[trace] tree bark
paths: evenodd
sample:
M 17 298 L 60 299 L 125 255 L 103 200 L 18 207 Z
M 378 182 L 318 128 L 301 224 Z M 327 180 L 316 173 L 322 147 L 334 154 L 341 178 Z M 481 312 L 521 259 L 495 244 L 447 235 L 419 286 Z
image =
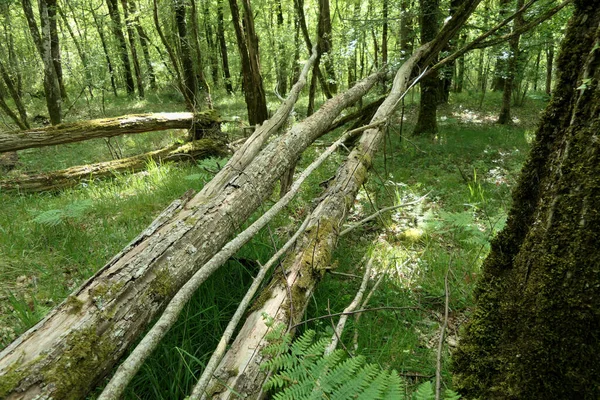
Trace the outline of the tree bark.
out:
M 335 94 L 337 91 L 336 77 L 332 51 L 333 49 L 332 40 L 333 42 L 330 9 L 329 0 L 319 0 L 319 11 L 318 34 L 318 51 L 322 58 L 326 74 L 325 78 L 328 90 L 331 94 Z
M 140 22 L 137 10 L 136 0 L 129 0 L 130 11 L 134 16 L 132 23 L 134 25 L 139 37 L 140 43 L 142 50 L 149 80 L 151 89 L 156 89 L 157 86 L 155 73 L 153 68 L 149 50 L 149 43 L 151 43 L 150 39 L 146 33 Z
M 600 10 L 594 2 L 575 1 L 575 10 L 564 38 L 558 60 L 557 81 L 552 99 L 542 118 L 533 147 L 513 193 L 513 204 L 504 230 L 493 240 L 491 251 L 484 263 L 483 273 L 476 290 L 477 307 L 467 328 L 463 333 L 453 363 L 457 386 L 464 397 L 472 399 L 597 399 L 600 395 L 600 381 L 596 366 L 600 365 L 600 343 L 596 335 L 600 328 L 600 288 L 598 270 L 600 255 L 597 238 L 600 227 L 600 192 L 597 178 L 600 173 L 600 150 L 597 138 L 600 127 L 600 87 L 599 31 Z
M 11 118 L 20 129 L 28 129 L 17 115 L 13 111 L 10 107 L 6 102 L 5 98 L 6 96 L 2 82 L 0 82 L 0 109 L 10 118 Z
M 277 91 L 282 97 L 287 93 L 288 67 L 288 62 L 285 43 L 283 39 L 279 38 L 277 40 L 278 57 L 276 57 L 277 61 Z M 283 34 L 285 29 L 284 24 L 284 19 L 281 0 L 277 0 L 276 4 L 277 10 L 276 9 L 277 17 L 277 25 L 280 36 Z
M 208 57 L 210 62 L 210 66 L 213 84 L 215 86 L 219 85 L 219 80 L 218 59 L 217 55 L 218 51 L 214 39 L 213 30 L 210 11 L 208 2 L 206 2 L 203 9 L 204 17 L 204 24 L 207 44 L 208 46 Z
M 436 73 L 424 78 L 420 83 L 421 95 L 417 122 L 412 134 L 418 135 L 427 134 L 432 135 L 437 133 L 437 107 L 440 97 L 440 80 Z M 434 39 L 439 31 L 439 0 L 420 0 L 421 42 L 426 43 Z
M 21 129 L 28 129 L 29 127 L 28 119 L 26 110 L 17 86 L 11 77 L 7 69 L 2 60 L 0 60 L 0 74 L 9 93 L 14 102 L 19 114 L 20 118 L 17 123 Z
M 21 193 L 25 193 L 62 190 L 66 188 L 74 187 L 86 180 L 94 180 L 102 178 L 113 177 L 118 173 L 131 173 L 146 170 L 148 161 L 163 162 L 196 160 L 211 156 L 222 156 L 226 154 L 223 144 L 213 139 L 201 139 L 182 145 L 174 145 L 161 149 L 127 158 L 110 161 L 72 167 L 62 170 L 37 174 L 24 174 L 9 180 L 0 180 L 0 189 L 4 191 L 17 191 Z
M 4 384 L 0 396 L 9 399 L 30 399 L 39 395 L 46 398 L 82 398 L 104 376 L 109 372 L 119 358 L 180 287 L 209 259 L 222 247 L 239 227 L 271 193 L 278 179 L 290 166 L 290 160 L 296 157 L 329 126 L 342 109 L 354 103 L 374 86 L 380 76 L 374 74 L 346 92 L 329 101 L 315 114 L 272 142 L 242 171 L 236 173 L 228 183 L 211 196 L 204 191 L 193 197 L 189 196 L 173 203 L 150 227 L 46 317 L 0 353 L 0 379 Z
M 402 0 L 401 3 L 400 30 L 400 45 L 401 57 L 408 58 L 412 53 L 414 45 L 414 38 L 412 17 L 409 0 Z
M 212 109 L 213 107 L 210 87 L 205 77 L 204 71 L 204 56 L 203 58 L 199 39 L 198 18 L 195 0 L 190 0 L 190 5 L 191 13 L 190 17 L 191 23 L 192 42 L 196 55 L 196 66 L 195 70 L 198 86 L 198 90 L 205 95 L 207 106 Z M 212 63 L 216 62 L 216 58 L 213 59 L 214 55 L 210 55 L 209 58 L 211 62 L 213 74 L 216 72 L 217 71 Z M 209 52 L 216 51 L 210 44 Z M 216 84 L 215 80 L 213 75 L 213 84 Z
M 78 39 L 75 35 L 73 31 L 65 14 L 61 8 L 57 8 L 58 12 L 62 18 L 64 26 L 66 27 L 69 34 L 75 46 L 81 61 L 83 69 L 84 69 L 85 83 L 88 88 L 91 97 L 93 97 L 93 89 L 92 91 L 93 84 L 88 62 L 86 54 L 80 43 Z
M 191 51 L 191 47 L 187 35 L 186 13 L 184 0 L 177 0 L 173 3 L 175 16 L 175 21 L 177 30 L 182 71 L 184 85 L 183 89 L 185 90 L 184 96 L 188 98 L 192 107 L 191 112 L 199 106 L 197 92 L 198 94 L 198 88 Z
M 504 81 L 503 99 L 498 121 L 499 124 L 508 124 L 512 123 L 511 110 L 511 105 L 513 90 L 515 87 L 515 82 L 520 54 L 519 47 L 520 35 L 514 35 L 509 41 L 510 53 L 507 66 L 506 77 Z M 518 30 L 524 23 L 522 12 L 515 17 L 513 24 L 513 32 Z M 517 0 L 516 5 L 517 10 L 523 6 L 525 0 Z
M 496 56 L 496 61 L 494 69 L 494 78 L 491 87 L 493 91 L 500 91 L 504 90 L 506 81 L 507 73 L 507 69 L 508 63 L 505 56 L 503 54 L 505 50 L 502 47 L 497 49 L 496 54 L 501 54 L 498 56 Z M 500 20 L 507 16 L 510 5 L 513 0 L 499 0 L 499 12 Z M 508 33 L 504 31 L 500 33 Z
M 117 0 L 105 0 L 108 7 L 111 20 L 111 28 L 113 33 L 119 44 L 119 53 L 124 69 L 123 73 L 127 92 L 129 95 L 133 95 L 135 91 L 130 61 L 127 48 L 127 44 L 123 33 L 121 20 Z
M 244 10 L 243 26 L 240 16 L 237 0 L 229 0 L 233 23 L 236 35 L 239 53 L 241 58 L 242 78 L 245 99 L 247 107 L 249 124 L 252 125 L 260 124 L 268 118 L 268 114 L 265 94 L 262 79 L 260 72 L 260 66 L 258 44 L 258 38 L 255 31 L 254 22 L 252 11 L 248 0 L 241 0 Z
M 7 133 L 0 133 L 0 153 L 10 151 L 82 141 L 98 138 L 172 129 L 197 129 L 201 127 L 212 129 L 219 121 L 219 117 L 212 111 L 196 113 L 171 113 L 137 114 L 123 116 L 115 118 L 109 118 L 63 124 L 55 126 Z
M 41 28 L 42 26 L 41 42 L 42 58 L 44 66 L 44 87 L 47 106 L 51 123 L 55 125 L 60 123 L 62 119 L 62 92 L 60 86 L 60 82 L 53 57 L 52 35 L 49 4 L 47 0 L 39 0 Z
M 217 9 L 217 35 L 219 43 L 219 47 L 221 54 L 221 59 L 223 68 L 223 72 L 225 81 L 225 86 L 228 94 L 233 94 L 233 88 L 231 79 L 231 75 L 229 67 L 229 63 L 227 49 L 224 26 L 223 9 L 222 0 L 218 0 Z
M 550 95 L 552 91 L 552 80 L 553 72 L 554 50 L 554 43 L 548 43 L 548 48 L 546 52 L 547 59 L 546 66 L 546 74 L 545 91 L 547 95 Z
M 50 37 L 52 61 L 54 65 L 55 70 L 58 81 L 62 99 L 67 100 L 68 96 L 64 84 L 59 39 L 57 25 L 57 0 L 46 0 L 47 4 L 48 17 Z M 42 30 L 44 30 L 44 20 L 42 20 Z

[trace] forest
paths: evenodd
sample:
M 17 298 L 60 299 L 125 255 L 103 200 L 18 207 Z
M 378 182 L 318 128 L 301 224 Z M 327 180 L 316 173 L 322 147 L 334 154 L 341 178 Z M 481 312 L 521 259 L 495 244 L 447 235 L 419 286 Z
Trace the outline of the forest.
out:
M 75 0 L 0 0 L 0 299 L 0 399 L 387 399 L 391 400 L 600 399 L 600 81 L 600 0 Z

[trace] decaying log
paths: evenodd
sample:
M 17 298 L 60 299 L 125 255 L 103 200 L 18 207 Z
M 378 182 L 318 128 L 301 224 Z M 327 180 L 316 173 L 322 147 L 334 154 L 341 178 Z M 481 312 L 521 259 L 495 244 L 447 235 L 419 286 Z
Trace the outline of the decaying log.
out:
M 136 239 L 40 322 L 21 336 L 0 353 L 0 398 L 15 399 L 51 398 L 56 399 L 83 398 L 94 385 L 111 370 L 128 347 L 145 329 L 148 324 L 193 274 L 217 252 L 272 192 L 280 176 L 290 165 L 290 160 L 297 158 L 332 122 L 343 109 L 354 103 L 374 86 L 382 74 L 374 74 L 360 82 L 356 86 L 326 102 L 317 112 L 268 144 L 243 170 L 238 172 L 218 191 L 211 196 L 201 192 L 192 198 L 179 201 L 158 219 L 146 232 Z
M 108 118 L 62 124 L 24 131 L 6 132 L 0 132 L 0 153 L 5 152 L 82 141 L 97 138 L 118 136 L 125 134 L 131 134 L 172 129 L 192 129 L 196 130 L 203 129 L 212 130 L 219 122 L 221 117 L 213 110 L 196 113 L 185 112 L 169 113 L 135 114 L 112 118 Z
M 145 170 L 149 161 L 161 162 L 195 160 L 211 156 L 225 155 L 226 151 L 222 144 L 212 139 L 201 139 L 181 145 L 174 145 L 161 149 L 128 158 L 72 167 L 62 170 L 36 174 L 22 174 L 9 180 L 0 180 L 0 190 L 26 192 L 54 191 L 76 186 L 83 181 L 109 177 L 125 172 L 130 173 Z
M 309 223 L 294 252 L 287 257 L 283 264 L 286 276 L 277 276 L 260 297 L 260 303 L 248 317 L 231 347 L 217 368 L 203 398 L 223 399 L 260 397 L 265 375 L 260 369 L 262 350 L 267 344 L 265 337 L 269 329 L 262 318 L 264 314 L 272 316 L 275 324 L 282 323 L 290 327 L 300 321 L 316 284 L 330 266 L 331 255 L 337 243 L 339 233 L 360 188 L 365 181 L 374 155 L 384 136 L 384 129 L 374 128 L 365 131 L 359 143 L 349 155 L 347 160 L 340 168 L 310 217 Z M 389 118 L 398 103 L 409 87 L 409 81 L 418 63 L 429 61 L 456 32 L 481 0 L 466 0 L 455 16 L 442 30 L 435 40 L 420 47 L 402 66 L 396 75 L 391 92 L 378 109 L 373 118 L 374 123 L 385 121 Z

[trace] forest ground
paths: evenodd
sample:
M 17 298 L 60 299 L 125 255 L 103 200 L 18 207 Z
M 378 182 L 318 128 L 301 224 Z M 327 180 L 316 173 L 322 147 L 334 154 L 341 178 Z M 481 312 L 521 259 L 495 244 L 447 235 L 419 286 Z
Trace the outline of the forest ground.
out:
M 360 285 L 366 253 L 376 259 L 370 287 L 383 273 L 384 277 L 366 307 L 396 307 L 405 309 L 364 312 L 356 329 L 358 350 L 354 350 L 354 325 L 352 317 L 341 339 L 350 352 L 365 355 L 369 361 L 397 370 L 411 385 L 434 378 L 437 348 L 445 303 L 445 276 L 449 282 L 450 310 L 444 359 L 445 384 L 452 385 L 448 368 L 450 350 L 456 345 L 458 330 L 472 309 L 474 285 L 491 238 L 502 226 L 511 201 L 510 195 L 532 139 L 539 114 L 545 103 L 543 96 L 528 96 L 523 106 L 512 110 L 516 123 L 510 127 L 494 124 L 501 100 L 501 93 L 488 93 L 482 102 L 480 93 L 452 95 L 450 104 L 440 107 L 438 115 L 440 132 L 435 139 L 409 136 L 417 113 L 418 96 L 408 96 L 401 136 L 400 110 L 389 128 L 384 151 L 380 151 L 373 170 L 349 218 L 350 225 L 384 207 L 412 202 L 427 195 L 420 203 L 392 211 L 341 238 L 333 262 L 337 268 L 322 281 L 306 314 L 306 319 L 342 311 L 351 302 Z M 40 319 L 145 228 L 164 207 L 189 189 L 199 190 L 227 160 L 213 159 L 184 164 L 149 164 L 146 172 L 120 175 L 111 180 L 89 182 L 57 194 L 24 195 L 0 193 L 0 349 Z M 346 154 L 340 151 L 305 182 L 303 192 L 273 224 L 257 236 L 204 285 L 184 310 L 181 318 L 130 385 L 127 398 L 181 399 L 190 392 L 199 370 L 204 366 L 258 267 L 257 260 L 263 264 L 303 218 L 311 204 Z M 183 138 L 185 132 L 171 131 L 126 136 L 66 145 L 21 151 L 18 171 L 45 171 L 112 159 L 113 155 L 128 156 L 162 147 Z M 69 119 L 84 119 L 144 112 L 181 110 L 176 96 L 164 92 L 139 101 L 121 99 L 74 106 Z M 214 99 L 225 121 L 234 121 L 244 114 L 242 99 L 216 95 Z M 321 139 L 302 156 L 297 172 L 335 139 L 333 133 Z M 331 336 L 332 321 L 328 317 L 301 326 Z M 241 122 L 224 123 L 224 131 L 233 138 L 240 134 Z M 279 193 L 274 193 L 264 209 L 275 202 Z M 305 98 L 297 104 L 296 110 L 305 110 Z M 277 99 L 272 99 L 271 109 L 277 107 Z

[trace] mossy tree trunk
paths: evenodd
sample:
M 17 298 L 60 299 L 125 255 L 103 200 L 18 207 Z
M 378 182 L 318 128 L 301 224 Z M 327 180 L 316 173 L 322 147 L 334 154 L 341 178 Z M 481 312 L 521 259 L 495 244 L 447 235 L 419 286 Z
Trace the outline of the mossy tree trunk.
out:
M 422 79 L 420 85 L 421 91 L 421 95 L 418 118 L 413 132 L 415 135 L 426 134 L 433 134 L 437 133 L 437 106 L 439 102 L 440 84 L 440 80 L 436 73 Z M 421 38 L 422 43 L 429 42 L 435 38 L 439 29 L 439 0 L 419 0 L 420 4 Z
M 117 0 L 107 0 L 106 4 L 107 4 L 111 21 L 111 28 L 113 33 L 119 44 L 119 53 L 123 66 L 124 82 L 125 80 L 127 93 L 130 95 L 134 95 L 134 84 L 131 66 L 131 64 L 128 53 L 126 40 L 122 28 L 121 17 L 119 12 Z
M 491 252 L 484 264 L 483 275 L 477 289 L 477 307 L 454 356 L 454 370 L 459 390 L 470 399 L 600 399 L 600 342 L 597 337 L 600 330 L 600 249 L 598 245 L 600 228 L 600 143 L 597 136 L 600 131 L 600 33 L 600 9 L 595 1 L 577 0 L 558 61 L 558 80 L 553 97 L 542 119 L 533 148 L 513 196 L 514 201 L 506 227 L 493 242 Z

